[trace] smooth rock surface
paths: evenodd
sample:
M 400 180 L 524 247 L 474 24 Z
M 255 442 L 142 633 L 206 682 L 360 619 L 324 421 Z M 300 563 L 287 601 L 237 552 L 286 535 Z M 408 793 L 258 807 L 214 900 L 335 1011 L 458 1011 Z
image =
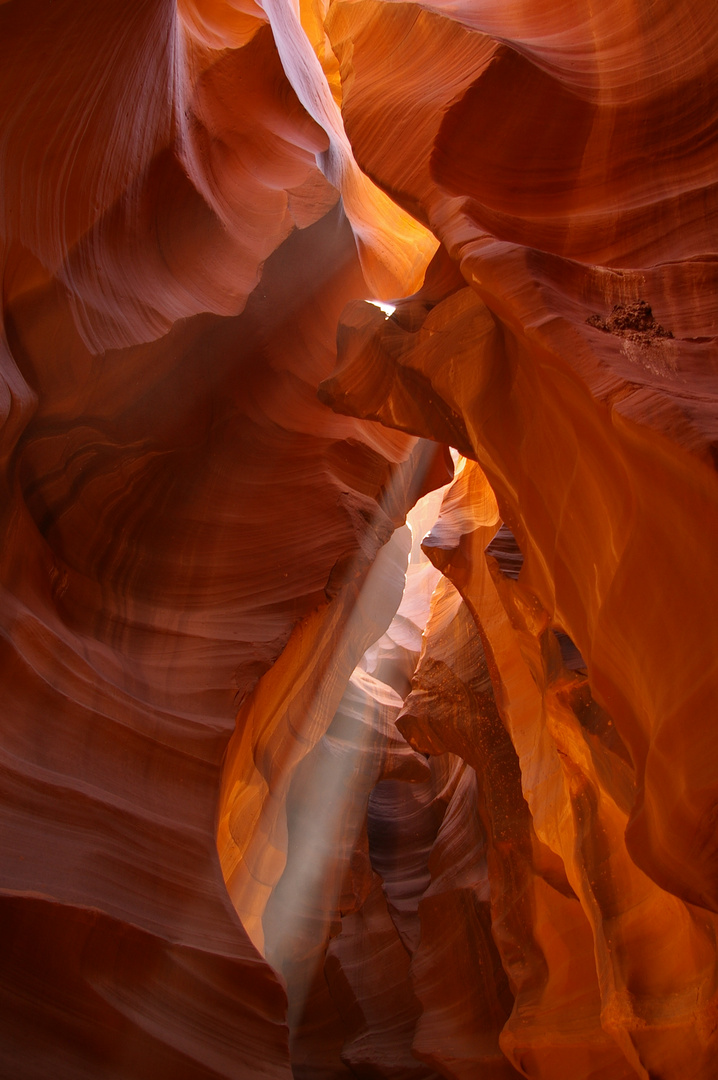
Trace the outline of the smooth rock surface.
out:
M 714 1080 L 718 1072 L 718 794 L 716 556 L 718 537 L 718 12 L 703 0 L 500 0 L 262 0 L 6 0 L 0 4 L 0 669 L 4 696 L 0 734 L 0 1076 L 9 1080 L 290 1080 L 474 1080 Z M 413 539 L 403 525 L 416 500 L 452 480 L 451 446 L 462 457 L 439 514 L 423 503 Z M 365 301 L 391 300 L 391 316 Z

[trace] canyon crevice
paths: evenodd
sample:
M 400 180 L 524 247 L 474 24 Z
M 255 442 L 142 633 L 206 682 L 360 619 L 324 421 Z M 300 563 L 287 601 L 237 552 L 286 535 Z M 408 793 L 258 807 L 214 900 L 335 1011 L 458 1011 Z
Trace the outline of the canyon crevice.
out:
M 536 0 L 298 0 L 0 0 L 0 461 L 0 666 L 4 699 L 0 727 L 0 1080 L 509 1080 L 714 1080 L 718 1075 L 718 157 L 718 12 L 701 0 Z

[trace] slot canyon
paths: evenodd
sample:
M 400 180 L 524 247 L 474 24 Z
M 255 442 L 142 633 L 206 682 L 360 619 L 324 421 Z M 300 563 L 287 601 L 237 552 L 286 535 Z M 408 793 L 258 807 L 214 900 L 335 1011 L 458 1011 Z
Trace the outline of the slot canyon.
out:
M 0 0 L 0 453 L 0 672 L 0 1080 L 717 1080 L 718 1042 L 718 6 L 702 0 Z

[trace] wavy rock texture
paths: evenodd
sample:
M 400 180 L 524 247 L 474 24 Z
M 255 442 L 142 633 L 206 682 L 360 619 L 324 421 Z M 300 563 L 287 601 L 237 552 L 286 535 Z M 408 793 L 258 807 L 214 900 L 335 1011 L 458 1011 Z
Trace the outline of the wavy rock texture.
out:
M 0 1076 L 14 1080 L 260 1078 L 421 1080 L 526 1077 L 542 1080 L 713 1080 L 718 1073 L 718 781 L 715 548 L 718 531 L 718 163 L 718 16 L 701 0 L 587 2 L 286 0 L 7 0 L 0 4 L 0 424 L 0 652 L 4 699 L 0 736 Z M 448 445 L 464 456 L 439 513 L 423 503 L 412 539 L 402 524 L 417 498 L 452 478 Z M 364 301 L 394 299 L 391 318 Z

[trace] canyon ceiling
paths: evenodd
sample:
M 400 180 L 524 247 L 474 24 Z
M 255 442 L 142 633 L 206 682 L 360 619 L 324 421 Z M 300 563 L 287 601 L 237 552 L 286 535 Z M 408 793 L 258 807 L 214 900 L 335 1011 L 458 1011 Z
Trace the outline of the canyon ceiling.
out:
M 499 1080 L 716 1080 L 718 1058 L 718 7 L 705 0 L 431 0 L 0 0 L 0 455 L 0 670 L 0 1079 L 5 1080 Z

